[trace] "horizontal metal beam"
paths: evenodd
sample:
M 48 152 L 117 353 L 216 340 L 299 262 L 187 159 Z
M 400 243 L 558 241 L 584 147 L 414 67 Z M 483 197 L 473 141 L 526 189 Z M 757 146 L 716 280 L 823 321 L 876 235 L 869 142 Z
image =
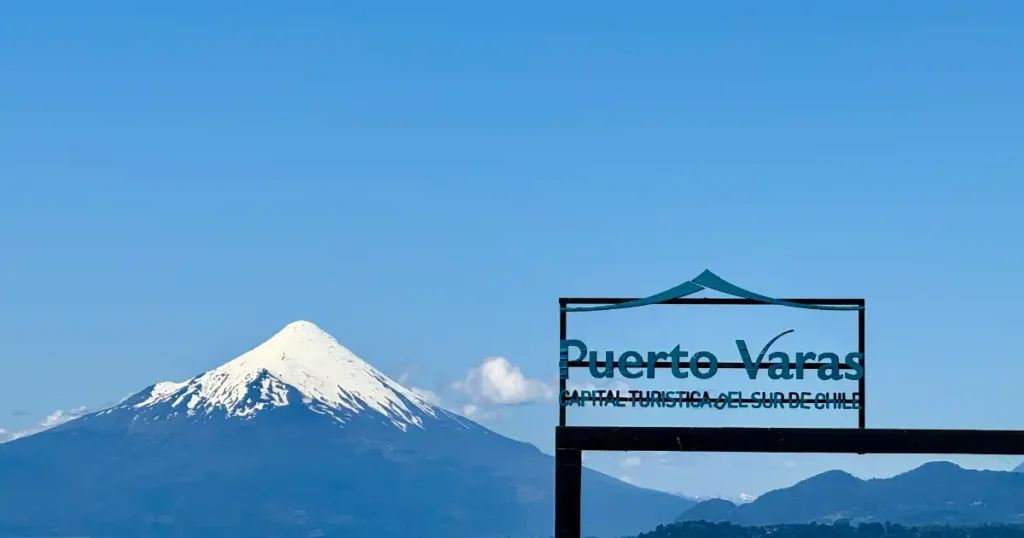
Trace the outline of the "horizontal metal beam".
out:
M 752 299 L 738 298 L 724 298 L 713 297 L 709 298 L 679 298 L 660 301 L 656 304 L 681 305 L 769 305 L 771 304 Z M 780 300 L 793 303 L 817 305 L 857 306 L 865 306 L 865 299 L 861 298 L 789 298 Z M 619 304 L 639 300 L 639 298 L 562 297 L 558 299 L 561 306 L 574 305 L 598 305 Z
M 607 451 L 681 451 L 714 452 L 812 453 L 904 454 L 1024 455 L 1024 431 L 972 430 L 870 429 L 806 428 L 738 428 L 561 426 L 556 428 L 556 448 L 565 449 Z
M 749 366 L 741 362 L 718 362 L 716 366 L 720 369 L 747 369 Z M 589 368 L 592 363 L 588 360 L 574 360 L 566 362 L 566 367 L 571 368 Z M 827 365 L 833 367 L 832 363 L 804 363 L 800 366 L 805 369 L 820 369 Z M 659 369 L 665 369 L 672 368 L 673 362 L 662 362 L 654 361 L 654 368 Z M 766 370 L 778 365 L 775 363 L 761 362 L 757 364 L 756 369 Z M 608 361 L 603 360 L 593 361 L 594 367 L 602 371 L 607 367 Z M 677 366 L 679 370 L 688 370 L 690 367 L 690 360 L 685 361 L 680 361 Z M 634 366 L 645 369 L 651 366 L 649 362 L 645 361 Z M 838 365 L 838 369 L 843 370 L 852 370 L 852 367 L 844 363 Z M 612 364 L 613 369 L 619 369 L 619 361 L 613 359 Z M 697 366 L 706 368 L 707 364 L 702 364 L 698 361 Z M 631 368 L 635 365 L 627 365 Z

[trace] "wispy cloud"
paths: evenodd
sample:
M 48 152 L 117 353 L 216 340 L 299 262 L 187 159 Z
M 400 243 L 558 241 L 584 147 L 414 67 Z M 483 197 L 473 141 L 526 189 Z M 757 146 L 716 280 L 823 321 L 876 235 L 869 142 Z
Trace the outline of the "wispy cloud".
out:
M 57 410 L 51 413 L 43 420 L 34 426 L 20 431 L 11 432 L 0 427 L 0 443 L 11 441 L 41 432 L 47 430 L 88 414 L 89 410 L 85 406 L 67 410 Z
M 635 456 L 629 456 L 622 460 L 621 465 L 623 467 L 636 467 L 641 465 L 642 461 L 639 457 Z
M 467 404 L 462 407 L 461 414 L 466 417 L 475 420 L 480 420 L 482 421 L 491 419 L 497 416 L 495 412 L 483 409 L 473 404 Z
M 433 404 L 438 406 L 442 406 L 442 401 L 439 395 L 438 395 L 432 391 L 413 386 L 409 388 L 410 391 L 421 398 Z

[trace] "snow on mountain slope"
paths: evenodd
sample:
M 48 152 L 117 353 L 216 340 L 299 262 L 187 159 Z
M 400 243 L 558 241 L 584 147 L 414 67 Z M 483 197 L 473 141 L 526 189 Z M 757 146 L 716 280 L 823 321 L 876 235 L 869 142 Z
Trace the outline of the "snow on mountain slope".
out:
M 296 321 L 288 325 L 265 342 L 235 359 L 202 375 L 180 383 L 166 382 L 155 384 L 146 397 L 124 404 L 139 411 L 166 405 L 169 415 L 185 414 L 189 416 L 218 413 L 231 417 L 251 418 L 262 410 L 292 405 L 303 405 L 315 412 L 330 416 L 343 423 L 355 415 L 369 412 L 381 415 L 402 431 L 410 426 L 424 428 L 424 418 L 445 416 L 462 422 L 458 417 L 426 401 L 375 369 L 314 324 L 307 321 Z
M 493 538 L 547 536 L 553 526 L 554 460 L 536 447 L 504 436 L 433 405 L 383 375 L 310 322 L 294 322 L 252 350 L 208 372 L 183 382 L 154 384 L 114 406 L 0 446 L 0 536 L 188 536 L 192 538 L 345 536 L 350 538 L 459 537 Z M 670 520 L 691 506 L 691 501 L 630 485 L 590 469 L 583 469 L 583 529 L 587 536 L 633 536 Z

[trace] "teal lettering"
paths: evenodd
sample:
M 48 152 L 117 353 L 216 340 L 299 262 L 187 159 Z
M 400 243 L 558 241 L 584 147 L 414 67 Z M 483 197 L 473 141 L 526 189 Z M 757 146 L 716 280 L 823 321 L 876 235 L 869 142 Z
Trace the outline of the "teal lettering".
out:
M 790 368 L 789 356 L 784 352 L 772 352 L 767 359 L 771 360 L 779 360 L 779 362 L 770 366 L 768 370 L 768 377 L 773 380 L 784 379 L 788 380 L 794 378 Z
M 705 404 L 709 407 L 713 406 L 713 402 L 708 391 L 704 391 L 700 403 L 699 407 L 704 407 Z
M 817 355 L 813 352 L 798 352 L 796 355 L 796 379 L 803 379 L 805 363 L 808 360 L 814 361 Z
M 733 408 L 746 407 L 742 405 L 742 396 L 740 392 L 730 391 L 728 395 L 729 408 Z
M 702 351 L 695 354 L 690 362 L 690 372 L 696 377 L 700 379 L 708 379 L 714 376 L 717 372 L 719 368 L 718 361 L 714 354 L 706 351 Z M 701 372 L 698 363 L 701 359 L 708 359 L 709 363 L 707 372 Z
M 635 379 L 643 376 L 645 374 L 641 371 L 631 372 L 627 368 L 643 367 L 643 358 L 637 351 L 626 351 L 619 358 L 618 364 L 620 373 L 625 378 Z
M 651 391 L 651 396 L 656 407 L 664 407 L 664 397 L 662 391 Z
M 589 351 L 589 368 L 592 376 L 596 378 L 610 378 L 614 377 L 614 354 L 611 350 L 605 353 L 605 364 L 603 372 L 598 371 L 597 360 L 597 351 Z
M 617 401 L 617 391 L 607 390 L 604 395 L 603 400 L 603 406 L 611 405 L 612 406 L 616 406 Z
M 800 394 L 796 392 L 789 392 L 789 406 L 792 410 L 800 407 Z
M 672 361 L 671 371 L 673 376 L 680 379 L 684 379 L 688 377 L 688 372 L 680 370 L 680 359 L 688 357 L 688 352 L 680 350 L 680 346 L 677 344 L 669 354 Z
M 651 351 L 653 352 L 648 352 L 647 363 L 647 378 L 655 378 L 655 373 L 657 361 L 667 359 L 669 354 L 665 352 L 655 352 Z
M 843 378 L 842 372 L 840 370 L 839 356 L 834 353 L 828 352 L 819 355 L 819 359 L 822 361 L 828 361 L 828 363 L 821 366 L 818 371 L 818 377 L 822 380 L 839 380 Z
M 826 409 L 829 401 L 828 395 L 824 393 L 818 393 L 815 397 L 814 405 L 816 409 Z
M 715 404 L 715 408 L 720 410 L 725 408 L 729 403 L 729 399 L 728 395 L 724 393 L 720 393 L 716 399 Z
M 578 351 L 578 355 L 573 361 L 583 361 L 587 355 L 587 347 L 584 342 L 577 340 L 566 340 L 564 339 L 560 341 L 560 365 L 564 377 L 568 377 L 569 348 L 574 348 Z
M 810 409 L 811 397 L 811 392 L 802 392 L 800 395 L 800 407 L 804 409 Z
M 746 371 L 750 379 L 756 379 L 760 365 L 766 353 L 774 343 L 776 341 L 783 336 L 794 331 L 792 328 L 783 332 L 768 341 L 762 349 L 756 360 L 752 361 L 748 350 L 744 340 L 736 340 L 736 344 Z
M 846 365 L 852 368 L 853 372 L 847 372 L 844 377 L 849 380 L 858 380 L 862 378 L 864 372 L 862 363 L 863 355 L 858 352 L 854 352 L 847 354 L 844 361 Z

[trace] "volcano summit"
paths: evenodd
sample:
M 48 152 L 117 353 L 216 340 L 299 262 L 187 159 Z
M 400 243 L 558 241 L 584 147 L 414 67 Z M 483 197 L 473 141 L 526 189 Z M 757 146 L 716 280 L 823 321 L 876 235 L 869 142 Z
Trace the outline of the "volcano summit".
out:
M 338 343 L 333 337 L 308 321 L 298 321 L 288 325 L 261 345 L 222 366 L 182 383 L 159 383 L 153 387 L 147 398 L 130 406 L 151 416 L 166 412 L 171 416 L 181 413 L 191 417 L 216 415 L 249 418 L 266 409 L 291 405 L 301 405 L 343 423 L 368 413 L 374 420 L 385 421 L 404 431 L 410 426 L 424 428 L 424 419 L 459 419 L 427 402 L 378 371 Z
M 421 398 L 372 367 L 312 323 L 300 321 L 288 325 L 265 342 L 225 364 L 186 381 L 156 383 L 113 407 L 72 421 L 50 430 L 0 445 L 0 536 L 149 536 L 207 538 L 342 536 L 349 537 L 493 538 L 549 536 L 553 528 L 553 459 L 531 445 L 511 440 Z M 640 532 L 670 520 L 693 504 L 686 499 L 629 485 L 590 469 L 583 474 L 583 531 L 588 535 L 608 537 Z

